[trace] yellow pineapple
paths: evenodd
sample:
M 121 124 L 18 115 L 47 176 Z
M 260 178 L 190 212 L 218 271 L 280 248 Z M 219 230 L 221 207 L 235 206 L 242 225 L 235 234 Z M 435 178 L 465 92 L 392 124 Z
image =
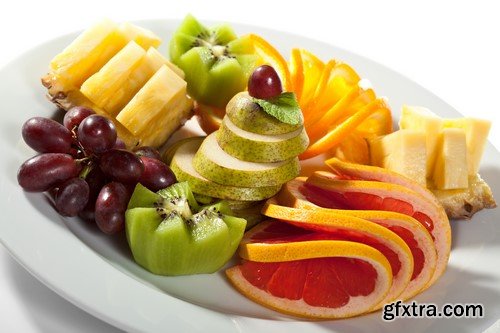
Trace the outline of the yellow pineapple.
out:
M 119 30 L 128 40 L 132 40 L 136 42 L 141 47 L 146 50 L 151 47 L 158 48 L 161 43 L 161 39 L 152 32 L 148 30 L 127 22 L 120 24 Z
M 157 71 L 162 65 L 166 65 L 170 68 L 175 71 L 177 75 L 183 78 L 184 74 L 180 69 L 165 58 L 154 48 L 149 48 L 145 54 L 129 75 L 127 79 L 123 81 L 121 85 L 112 94 L 108 95 L 106 101 L 99 105 L 110 114 L 116 116 L 125 106 L 139 90 Z M 102 80 L 106 80 L 108 78 L 103 77 Z
M 98 72 L 94 74 L 82 84 L 81 89 L 82 94 L 95 104 L 107 111 L 105 106 L 109 99 L 113 97 L 115 92 L 128 80 L 131 74 L 135 69 L 147 52 L 132 40 L 102 67 Z
M 170 103 L 175 103 L 176 99 L 186 99 L 186 82 L 167 66 L 163 65 L 139 91 L 117 116 L 116 119 L 135 135 L 151 129 L 151 125 L 160 120 L 165 114 L 164 109 L 168 107 Z M 179 121 L 177 124 L 168 124 L 175 129 L 181 125 Z
M 116 126 L 118 135 L 129 148 L 139 145 L 151 145 L 157 147 L 166 141 L 170 135 L 192 115 L 192 101 L 187 95 L 183 71 L 162 56 L 156 48 L 162 42 L 154 33 L 129 23 L 117 24 L 109 20 L 105 20 L 86 30 L 58 55 L 51 61 L 49 73 L 41 79 L 43 84 L 47 89 L 49 98 L 52 102 L 66 110 L 77 105 L 90 107 L 97 113 L 111 118 Z

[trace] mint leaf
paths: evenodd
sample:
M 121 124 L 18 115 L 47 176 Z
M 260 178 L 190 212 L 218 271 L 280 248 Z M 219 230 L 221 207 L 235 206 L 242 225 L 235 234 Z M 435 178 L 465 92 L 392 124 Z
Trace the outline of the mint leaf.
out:
M 258 104 L 265 112 L 279 120 L 284 123 L 295 125 L 299 124 L 301 117 L 301 111 L 294 93 L 292 92 L 285 92 L 274 98 L 265 100 L 261 99 L 253 98 L 254 102 Z

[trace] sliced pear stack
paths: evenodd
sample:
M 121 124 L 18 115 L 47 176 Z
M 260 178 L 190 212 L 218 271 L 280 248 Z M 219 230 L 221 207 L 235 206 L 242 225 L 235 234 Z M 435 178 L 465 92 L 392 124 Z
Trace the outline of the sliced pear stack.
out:
M 221 128 L 198 143 L 191 141 L 182 144 L 172 158 L 171 167 L 179 180 L 188 181 L 196 193 L 213 197 L 242 201 L 256 201 L 268 198 L 277 193 L 283 184 L 299 175 L 300 171 L 298 156 L 307 148 L 309 141 L 302 122 L 293 126 L 281 122 L 264 112 L 252 99 L 247 92 L 236 94 L 228 104 Z M 196 145 L 196 152 L 192 151 Z
M 115 122 L 119 136 L 129 148 L 140 145 L 160 146 L 180 126 L 192 115 L 192 101 L 187 95 L 183 72 L 160 54 L 157 49 L 162 40 L 152 32 L 129 23 L 117 24 L 109 20 L 104 20 L 85 31 L 51 61 L 49 73 L 41 79 L 47 89 L 50 99 L 56 104 L 66 110 L 77 105 L 90 107 L 99 114 L 107 116 Z M 147 99 L 153 96 L 156 98 L 154 110 L 149 108 L 152 102 Z

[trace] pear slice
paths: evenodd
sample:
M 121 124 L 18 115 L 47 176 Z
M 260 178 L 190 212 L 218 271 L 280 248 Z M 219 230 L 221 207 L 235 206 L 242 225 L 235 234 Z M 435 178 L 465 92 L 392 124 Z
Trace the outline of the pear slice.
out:
M 237 94 L 229 101 L 226 107 L 226 114 L 235 125 L 240 128 L 249 132 L 266 135 L 276 135 L 294 132 L 303 125 L 302 113 L 299 124 L 295 125 L 284 123 L 263 111 L 259 105 L 255 103 L 252 97 L 246 91 Z
M 223 120 L 220 128 L 217 132 L 217 139 L 220 146 L 227 153 L 241 160 L 253 162 L 276 162 L 290 159 L 304 152 L 310 142 L 303 126 L 292 132 L 278 135 L 265 135 L 253 133 L 243 130 L 238 127 L 226 116 Z
M 197 172 L 206 178 L 221 185 L 225 185 L 247 187 L 256 187 L 280 185 L 298 176 L 300 172 L 300 165 L 297 157 L 284 161 L 268 163 L 258 163 L 239 160 L 224 151 L 217 142 L 216 133 L 211 133 L 203 142 L 193 160 L 193 165 Z
M 274 196 L 280 189 L 282 185 L 261 187 L 240 187 L 220 185 L 205 178 L 194 169 L 192 162 L 195 155 L 204 138 L 193 138 L 189 140 L 184 141 L 182 145 L 178 147 L 172 159 L 170 166 L 178 181 L 187 181 L 194 193 L 201 194 L 206 196 L 224 199 L 243 201 L 260 201 Z

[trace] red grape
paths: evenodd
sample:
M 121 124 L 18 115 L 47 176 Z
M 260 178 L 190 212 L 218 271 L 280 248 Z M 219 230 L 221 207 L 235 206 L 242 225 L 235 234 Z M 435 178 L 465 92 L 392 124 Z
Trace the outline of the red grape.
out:
M 77 126 L 87 117 L 91 115 L 96 114 L 95 113 L 92 109 L 80 106 L 76 106 L 69 109 L 64 116 L 63 121 L 64 126 L 69 130 L 72 130 Z
M 85 179 L 89 187 L 89 199 L 86 206 L 84 208 L 79 214 L 80 217 L 87 220 L 94 221 L 95 219 L 95 215 L 94 213 L 96 200 L 102 187 L 106 184 L 106 177 L 99 167 L 94 167 L 88 174 Z
M 85 118 L 78 127 L 78 139 L 85 150 L 98 154 L 105 152 L 113 147 L 117 138 L 116 128 L 112 121 L 103 116 L 97 115 L 92 115 Z
M 254 70 L 252 74 L 249 79 L 248 86 L 248 91 L 251 96 L 260 99 L 269 99 L 277 96 L 282 93 L 282 86 L 281 81 L 279 77 L 274 68 L 268 65 L 262 65 Z
M 71 149 L 72 136 L 70 131 L 59 123 L 54 120 L 42 117 L 33 117 L 25 122 L 22 128 L 22 135 L 25 142 L 32 148 L 38 152 L 43 153 L 69 153 Z
M 159 190 L 167 187 L 171 185 L 176 182 L 176 178 L 172 171 L 166 164 L 159 160 L 143 156 L 140 157 L 144 165 L 144 171 L 139 181 L 143 185 L 149 189 L 155 192 Z
M 158 150 L 152 147 L 148 146 L 140 146 L 142 147 L 138 147 L 133 150 L 135 154 L 139 156 L 143 156 L 153 158 L 159 160 L 161 160 L 161 156 Z
M 113 147 L 115 149 L 127 149 L 125 142 L 119 138 L 117 138 Z
M 133 153 L 125 150 L 111 149 L 103 154 L 100 159 L 99 167 L 106 175 L 119 182 L 126 183 L 137 183 L 144 170 L 144 166 L 140 158 Z
M 75 216 L 79 214 L 85 207 L 89 199 L 89 186 L 86 181 L 80 178 L 76 177 L 77 178 L 72 178 L 66 181 L 60 185 L 55 198 L 55 206 L 57 210 L 61 215 L 66 216 Z
M 95 217 L 96 223 L 100 230 L 107 234 L 115 234 L 123 229 L 125 220 L 125 213 L 130 197 L 130 193 L 123 184 L 116 182 L 112 182 L 105 185 L 101 190 L 95 204 Z
M 19 185 L 26 191 L 35 192 L 41 192 L 46 191 L 55 186 L 69 179 L 77 176 L 79 172 L 79 167 L 71 155 L 59 153 L 44 153 L 31 158 L 22 164 L 18 171 L 17 177 Z

